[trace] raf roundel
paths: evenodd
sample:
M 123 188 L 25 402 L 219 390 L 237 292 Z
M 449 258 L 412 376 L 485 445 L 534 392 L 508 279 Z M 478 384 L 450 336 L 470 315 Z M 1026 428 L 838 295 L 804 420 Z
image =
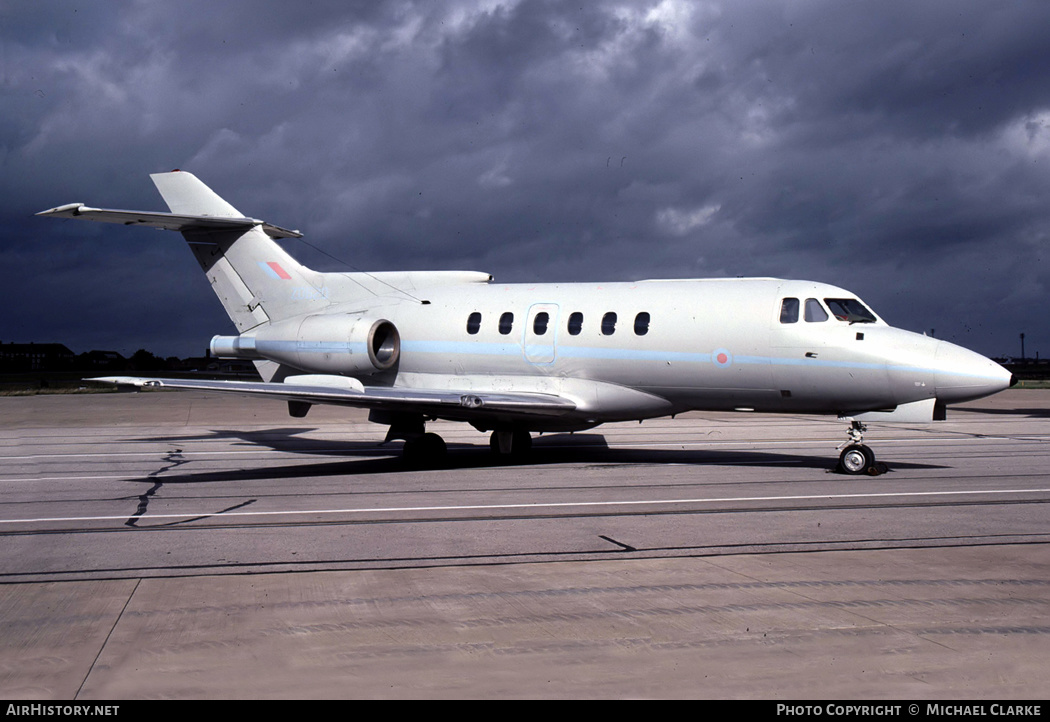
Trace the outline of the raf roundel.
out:
M 732 363 L 732 354 L 727 349 L 719 348 L 712 353 L 712 360 L 715 365 L 722 368 L 728 368 Z

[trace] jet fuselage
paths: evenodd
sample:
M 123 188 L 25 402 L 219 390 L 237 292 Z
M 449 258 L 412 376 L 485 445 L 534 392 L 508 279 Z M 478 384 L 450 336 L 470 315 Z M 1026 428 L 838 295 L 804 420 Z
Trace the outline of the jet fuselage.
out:
M 839 319 L 827 300 L 860 299 L 846 290 L 821 283 L 767 279 L 702 279 L 599 284 L 467 284 L 418 289 L 411 300 L 399 294 L 330 307 L 325 313 L 304 316 L 274 333 L 262 332 L 254 347 L 258 356 L 296 367 L 304 373 L 347 374 L 363 381 L 407 388 L 540 393 L 571 399 L 578 407 L 574 414 L 532 424 L 532 431 L 660 416 L 691 410 L 740 410 L 851 415 L 932 399 L 951 404 L 990 394 L 1009 386 L 1010 374 L 989 359 L 949 343 L 892 327 L 873 314 L 863 322 Z M 366 353 L 364 339 L 355 340 L 345 329 L 382 319 L 396 327 L 400 345 L 396 369 L 380 373 L 367 363 L 362 374 L 349 360 Z M 796 299 L 800 307 L 817 302 L 824 314 L 810 318 L 801 312 L 791 321 L 782 315 L 785 299 Z M 288 330 L 311 324 L 322 331 L 298 336 Z
M 171 213 L 100 209 L 73 202 L 38 214 L 180 231 L 239 335 L 212 338 L 214 356 L 253 359 L 263 382 L 111 377 L 97 380 L 111 384 L 205 390 L 283 398 L 293 416 L 302 417 L 314 403 L 371 409 L 369 419 L 390 426 L 386 439 L 404 439 L 407 458 L 441 458 L 447 449 L 438 435 L 425 432 L 425 423 L 434 417 L 462 421 L 493 433 L 489 446 L 502 455 L 529 449 L 531 431 L 584 429 L 604 422 L 653 418 L 695 409 L 830 414 L 853 417 L 849 444 L 840 457 L 840 468 L 850 474 L 875 470 L 874 453 L 860 442 L 865 419 L 914 422 L 943 418 L 945 405 L 983 397 L 1010 386 L 1010 374 L 992 361 L 956 345 L 889 326 L 849 291 L 822 283 L 761 278 L 669 280 L 626 283 L 495 284 L 488 274 L 471 271 L 322 273 L 303 266 L 273 241 L 303 235 L 244 215 L 191 174 L 177 171 L 151 175 Z

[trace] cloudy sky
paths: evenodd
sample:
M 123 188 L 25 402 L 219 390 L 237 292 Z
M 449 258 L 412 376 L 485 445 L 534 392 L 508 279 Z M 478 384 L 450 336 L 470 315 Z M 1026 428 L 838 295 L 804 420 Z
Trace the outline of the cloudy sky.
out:
M 184 356 L 200 354 L 213 334 L 234 332 L 179 234 L 32 217 L 36 211 L 75 201 L 103 207 L 167 210 L 147 174 L 179 168 L 192 171 L 245 214 L 305 232 L 307 240 L 285 242 L 292 254 L 318 270 L 477 269 L 506 282 L 624 280 L 657 277 L 772 276 L 827 281 L 853 290 L 894 326 L 935 334 L 989 355 L 1019 354 L 1022 331 L 1028 353 L 1050 354 L 1047 302 L 1050 281 L 1050 3 L 882 0 L 555 2 L 545 0 L 300 2 L 185 0 L 171 2 L 35 0 L 0 4 L 0 258 L 4 274 L 0 341 L 63 342 L 76 352 L 100 348 Z

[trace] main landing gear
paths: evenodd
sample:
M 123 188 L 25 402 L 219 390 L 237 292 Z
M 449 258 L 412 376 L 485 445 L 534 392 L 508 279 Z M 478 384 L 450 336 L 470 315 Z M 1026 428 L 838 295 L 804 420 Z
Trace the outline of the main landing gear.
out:
M 421 415 L 397 414 L 383 414 L 373 411 L 369 417 L 372 421 L 391 424 L 384 443 L 394 440 L 404 440 L 401 459 L 404 466 L 410 469 L 428 469 L 441 468 L 446 465 L 448 452 L 446 444 L 439 434 L 425 431 L 426 418 Z M 527 458 L 532 448 L 532 439 L 528 430 L 496 430 L 491 433 L 489 446 L 493 454 L 504 462 L 520 462 Z
M 863 444 L 863 433 L 868 429 L 861 421 L 851 420 L 851 426 L 847 431 L 849 439 L 837 448 L 842 449 L 839 459 L 838 471 L 851 475 L 858 475 L 863 474 L 876 475 L 885 470 L 883 465 L 876 463 L 874 452 L 867 446 Z
M 490 437 L 490 449 L 493 454 L 515 461 L 519 461 L 529 455 L 532 447 L 532 440 L 529 432 L 523 430 L 505 431 L 493 431 Z
M 434 468 L 443 465 L 447 456 L 447 446 L 443 439 L 437 434 L 429 432 L 406 439 L 402 451 L 402 460 L 405 465 L 413 469 Z
M 447 453 L 447 447 L 443 439 L 435 433 L 426 432 L 425 428 L 426 418 L 419 414 L 392 413 L 373 409 L 369 415 L 369 420 L 375 423 L 390 424 L 383 444 L 396 440 L 404 440 L 401 458 L 403 465 L 411 469 L 439 468 L 445 464 Z

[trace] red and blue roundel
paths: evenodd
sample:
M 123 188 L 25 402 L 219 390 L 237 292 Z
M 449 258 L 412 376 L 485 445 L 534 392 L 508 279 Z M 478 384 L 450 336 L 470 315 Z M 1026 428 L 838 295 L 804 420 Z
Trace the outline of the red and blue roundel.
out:
M 726 368 L 732 365 L 733 359 L 732 354 L 727 349 L 719 348 L 712 352 L 711 357 L 714 364 L 719 367 Z

